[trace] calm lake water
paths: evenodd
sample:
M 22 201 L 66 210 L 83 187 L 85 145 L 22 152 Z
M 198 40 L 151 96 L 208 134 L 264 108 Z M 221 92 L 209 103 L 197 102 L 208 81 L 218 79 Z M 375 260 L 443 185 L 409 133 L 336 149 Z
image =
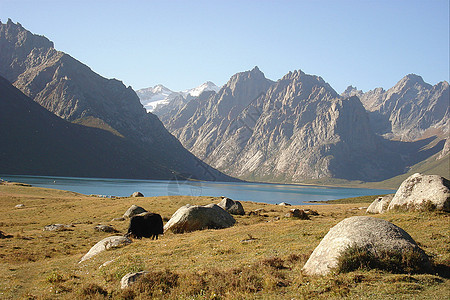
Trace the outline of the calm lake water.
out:
M 285 202 L 295 205 L 299 205 L 305 202 L 330 200 L 351 197 L 392 193 L 392 190 L 349 188 L 295 185 L 256 183 L 202 182 L 182 181 L 172 180 L 168 181 L 160 180 L 107 179 L 99 178 L 50 177 L 44 176 L 22 176 L 0 175 L 3 180 L 26 183 L 39 187 L 51 188 L 72 191 L 88 195 L 93 194 L 109 196 L 128 196 L 138 190 L 146 196 L 158 196 L 177 195 L 200 196 L 226 196 L 235 200 L 260 202 L 273 204 Z

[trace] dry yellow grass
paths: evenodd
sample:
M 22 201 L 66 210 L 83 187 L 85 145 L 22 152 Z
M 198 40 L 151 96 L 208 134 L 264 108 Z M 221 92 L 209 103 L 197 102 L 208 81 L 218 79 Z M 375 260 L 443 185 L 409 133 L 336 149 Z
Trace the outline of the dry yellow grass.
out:
M 283 217 L 292 208 L 259 203 L 243 202 L 246 211 L 264 208 L 261 216 L 235 216 L 237 224 L 229 229 L 200 231 L 183 234 L 166 234 L 156 241 L 148 239 L 136 240 L 129 246 L 104 252 L 79 265 L 78 260 L 98 241 L 112 234 L 93 231 L 96 224 L 109 224 L 124 233 L 128 225 L 127 221 L 110 221 L 124 213 L 129 206 L 137 204 L 168 219 L 181 205 L 217 203 L 217 198 L 180 196 L 112 199 L 87 196 L 71 192 L 13 185 L 0 185 L 0 230 L 14 237 L 0 240 L 0 299 L 102 298 L 125 299 L 132 296 L 143 299 L 150 297 L 171 298 L 262 298 L 267 299 L 338 298 L 342 297 L 375 299 L 384 298 L 442 299 L 448 296 L 450 284 L 447 277 L 432 275 L 398 275 L 374 270 L 369 272 L 360 271 L 317 278 L 302 275 L 301 268 L 310 254 L 330 228 L 346 217 L 365 214 L 359 207 L 368 205 L 364 203 L 315 205 L 303 206 L 298 208 L 311 208 L 319 212 L 320 216 L 314 216 L 309 220 L 296 220 Z M 449 215 L 445 213 L 398 212 L 376 216 L 387 220 L 405 229 L 435 261 L 443 271 L 450 266 L 449 225 Z M 120 291 L 120 278 L 129 271 L 149 270 L 163 282 L 178 278 L 176 285 L 169 288 L 165 286 L 149 291 L 148 287 L 137 287 L 128 291 Z M 75 225 L 69 231 L 53 232 L 43 231 L 43 226 L 56 223 Z M 14 208 L 18 204 L 24 204 L 24 208 Z

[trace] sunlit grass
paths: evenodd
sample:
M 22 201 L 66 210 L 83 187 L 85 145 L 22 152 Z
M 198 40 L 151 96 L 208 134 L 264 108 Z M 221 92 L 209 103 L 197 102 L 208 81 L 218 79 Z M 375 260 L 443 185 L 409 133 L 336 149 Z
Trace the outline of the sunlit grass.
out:
M 449 217 L 448 213 L 424 212 L 391 212 L 376 216 L 391 222 L 406 230 L 433 260 L 438 267 L 439 274 L 409 275 L 399 275 L 384 271 L 365 271 L 361 270 L 321 277 L 303 276 L 301 269 L 311 253 L 332 226 L 347 217 L 365 214 L 365 210 L 360 210 L 361 203 L 336 204 L 286 207 L 252 202 L 242 202 L 246 212 L 262 208 L 263 212 L 258 215 L 234 216 L 237 221 L 235 227 L 219 230 L 207 230 L 181 234 L 167 234 L 156 240 L 144 239 L 135 241 L 128 246 L 104 252 L 78 265 L 81 257 L 97 242 L 110 234 L 93 230 L 96 224 L 109 224 L 124 234 L 128 225 L 127 221 L 110 221 L 120 216 L 133 204 L 139 205 L 168 219 L 181 205 L 218 203 L 220 199 L 209 197 L 190 197 L 184 196 L 111 199 L 85 196 L 76 193 L 22 186 L 0 185 L 0 230 L 13 237 L 0 240 L 0 298 L 26 298 L 101 299 L 105 297 L 116 299 L 156 297 L 177 299 L 181 298 L 200 299 L 246 299 L 250 298 L 281 299 L 322 299 L 346 297 L 367 299 L 394 298 L 438 299 L 449 294 L 449 280 L 445 273 L 450 266 Z M 120 288 L 120 279 L 125 273 L 148 270 L 152 275 L 138 285 L 124 292 Z M 301 220 L 284 217 L 291 208 L 311 208 L 319 212 L 319 216 L 311 216 L 311 220 Z M 75 225 L 69 231 L 53 232 L 43 231 L 43 226 L 56 223 Z M 14 208 L 18 204 L 24 204 L 24 208 Z

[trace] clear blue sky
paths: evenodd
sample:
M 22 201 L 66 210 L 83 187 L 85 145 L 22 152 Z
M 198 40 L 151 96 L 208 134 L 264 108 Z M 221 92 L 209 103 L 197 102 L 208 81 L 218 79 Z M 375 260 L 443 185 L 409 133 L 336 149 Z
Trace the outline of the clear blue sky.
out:
M 173 1 L 63 0 L 0 0 L 0 18 L 3 23 L 9 18 L 36 34 L 44 35 L 54 42 L 56 49 L 66 52 L 89 66 L 102 76 L 119 79 L 136 89 L 152 86 L 160 83 L 173 90 L 182 90 L 197 86 L 208 80 L 220 85 L 225 84 L 233 74 L 250 69 L 257 65 L 269 79 L 277 80 L 290 71 L 300 69 L 307 73 L 322 76 L 340 94 L 350 83 L 365 91 L 381 86 L 388 89 L 404 76 L 410 73 L 421 75 L 426 82 L 433 84 L 445 80 L 449 81 L 449 0 L 335 0 L 331 1 L 281 0 L 211 0 L 207 1 L 185 0 Z

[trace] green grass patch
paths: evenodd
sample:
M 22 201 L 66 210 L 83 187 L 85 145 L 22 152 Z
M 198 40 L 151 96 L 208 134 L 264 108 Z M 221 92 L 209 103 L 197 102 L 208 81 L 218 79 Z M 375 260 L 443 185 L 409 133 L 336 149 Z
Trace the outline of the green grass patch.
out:
M 363 203 L 367 203 L 369 204 L 379 197 L 382 197 L 387 195 L 385 194 L 383 195 L 375 195 L 363 196 L 348 198 L 338 199 L 334 200 L 320 201 L 316 201 L 319 203 L 338 204 L 346 204 Z

